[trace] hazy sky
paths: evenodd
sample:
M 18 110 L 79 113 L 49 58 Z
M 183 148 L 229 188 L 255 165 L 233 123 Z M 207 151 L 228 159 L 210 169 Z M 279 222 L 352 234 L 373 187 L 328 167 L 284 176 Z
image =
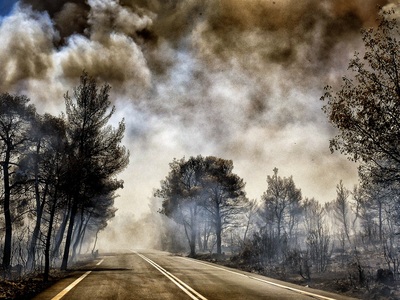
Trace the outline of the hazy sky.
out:
M 211 155 L 233 160 L 235 172 L 247 182 L 246 190 L 249 198 L 259 198 L 266 189 L 266 178 L 276 166 L 281 176 L 292 176 L 305 197 L 313 197 L 323 202 L 335 199 L 335 186 L 342 178 L 346 187 L 351 188 L 357 181 L 356 166 L 338 153 L 330 154 L 329 141 L 335 133 L 321 110 L 321 98 L 325 84 L 337 85 L 355 51 L 361 49 L 360 28 L 374 26 L 379 6 L 396 6 L 397 1 L 371 0 L 182 0 L 94 0 L 82 1 L 26 0 L 21 1 L 1 1 L 0 14 L 5 16 L 0 20 L 0 92 L 23 93 L 30 97 L 40 111 L 58 115 L 64 108 L 63 94 L 78 83 L 78 78 L 83 69 L 102 82 L 109 82 L 113 87 L 111 96 L 117 109 L 114 123 L 124 117 L 127 125 L 125 144 L 131 153 L 130 166 L 119 177 L 125 181 L 125 186 L 116 202 L 119 211 L 116 217 L 131 214 L 139 215 L 147 209 L 148 199 L 168 172 L 171 159 L 199 155 Z M 10 13 L 12 3 L 17 3 Z

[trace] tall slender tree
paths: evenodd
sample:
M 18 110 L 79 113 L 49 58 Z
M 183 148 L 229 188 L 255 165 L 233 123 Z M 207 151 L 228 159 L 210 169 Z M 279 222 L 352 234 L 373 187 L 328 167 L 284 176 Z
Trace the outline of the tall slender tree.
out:
M 29 100 L 28 97 L 12 95 L 6 93 L 0 95 L 0 160 L 2 171 L 2 175 L 4 194 L 2 201 L 5 224 L 5 234 L 3 256 L 2 264 L 5 271 L 9 271 L 11 260 L 13 224 L 12 223 L 12 205 L 13 189 L 15 186 L 15 180 L 16 169 L 21 158 L 30 143 L 29 138 L 32 134 L 31 133 L 32 128 L 31 123 L 36 117 L 36 112 L 34 106 L 28 104 Z
M 186 236 L 189 244 L 190 254 L 192 257 L 196 255 L 196 239 L 198 231 L 198 219 L 201 208 L 201 178 L 204 172 L 203 160 L 191 157 L 187 162 L 185 158 L 179 160 L 175 159 L 170 164 L 170 171 L 166 178 L 161 183 L 161 187 L 155 191 L 155 196 L 163 199 L 161 212 L 184 226 Z
M 217 254 L 222 254 L 222 232 L 228 227 L 232 227 L 239 226 L 240 219 L 239 218 L 244 211 L 248 202 L 244 192 L 245 185 L 244 181 L 237 175 L 233 173 L 233 161 L 209 156 L 204 159 L 205 171 L 202 177 L 202 183 L 204 191 L 203 195 L 204 199 L 203 204 L 204 208 L 210 213 L 215 230 L 216 238 Z
M 109 99 L 110 85 L 103 85 L 99 90 L 95 80 L 85 73 L 81 76 L 80 85 L 74 89 L 73 98 L 67 93 L 65 97 L 67 120 L 67 133 L 70 147 L 68 151 L 69 180 L 70 196 L 70 214 L 61 269 L 67 268 L 72 235 L 78 210 L 83 208 L 95 197 L 103 194 L 110 189 L 117 189 L 122 187 L 122 182 L 116 185 L 109 179 L 114 177 L 128 165 L 129 154 L 125 148 L 120 145 L 125 130 L 124 121 L 120 122 L 117 129 L 113 129 L 108 123 L 116 108 L 112 105 Z
M 287 178 L 278 176 L 278 169 L 274 168 L 274 172 L 273 176 L 268 176 L 267 179 L 268 187 L 262 196 L 262 199 L 264 206 L 262 210 L 262 214 L 270 231 L 274 232 L 280 240 L 284 235 L 290 237 L 292 236 L 293 230 L 295 223 L 299 221 L 300 209 L 302 197 L 301 190 L 296 187 L 292 177 Z

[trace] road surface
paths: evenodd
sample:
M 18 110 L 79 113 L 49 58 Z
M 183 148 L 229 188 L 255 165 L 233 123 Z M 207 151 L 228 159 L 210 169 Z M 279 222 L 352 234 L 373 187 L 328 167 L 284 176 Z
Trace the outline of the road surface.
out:
M 83 299 L 171 299 L 178 300 L 182 299 L 205 300 L 266 299 L 327 300 L 336 299 L 345 300 L 350 298 L 334 294 L 301 287 L 265 277 L 179 256 L 174 256 L 166 252 L 150 251 L 132 251 L 125 253 L 110 254 L 101 257 L 69 278 L 65 278 L 34 298 L 37 300 L 50 299 L 54 300 Z

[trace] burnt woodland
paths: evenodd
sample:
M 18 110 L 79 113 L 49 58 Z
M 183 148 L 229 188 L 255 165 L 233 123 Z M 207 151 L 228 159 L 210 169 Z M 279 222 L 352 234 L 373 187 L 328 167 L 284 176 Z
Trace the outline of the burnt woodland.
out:
M 87 74 L 83 72 L 78 86 L 70 93 L 65 94 L 65 114 L 56 117 L 48 114 L 40 115 L 27 97 L 5 93 L 0 95 L 0 147 L 1 177 L 0 190 L 1 230 L 0 241 L 1 271 L 4 278 L 18 278 L 27 273 L 43 273 L 43 280 L 48 281 L 50 269 L 56 267 L 66 270 L 70 262 L 75 260 L 84 247 L 91 247 L 94 255 L 97 233 L 106 227 L 108 221 L 115 213 L 114 201 L 117 190 L 123 187 L 123 183 L 115 176 L 128 165 L 129 153 L 121 143 L 125 128 L 123 119 L 115 129 L 108 123 L 115 110 L 109 99 L 110 85 L 98 87 L 96 81 Z
M 350 188 L 341 179 L 336 186 L 336 197 L 324 203 L 316 199 L 303 196 L 300 188 L 296 185 L 292 176 L 282 176 L 275 167 L 266 178 L 265 192 L 257 199 L 246 199 L 243 180 L 233 173 L 233 162 L 214 157 L 192 157 L 188 159 L 174 160 L 170 165 L 170 171 L 155 194 L 161 205 L 160 212 L 169 218 L 162 218 L 164 225 L 160 246 L 171 251 L 181 252 L 188 251 L 193 257 L 202 257 L 271 276 L 316 286 L 320 279 L 333 290 L 341 292 L 358 292 L 363 291 L 373 297 L 398 297 L 397 285 L 399 280 L 400 256 L 400 145 L 400 125 L 399 121 L 400 109 L 400 34 L 397 22 L 393 17 L 393 12 L 384 12 L 377 28 L 361 31 L 366 51 L 361 55 L 357 52 L 349 64 L 349 75 L 343 77 L 342 84 L 335 87 L 327 86 L 322 97 L 324 113 L 337 132 L 330 142 L 331 152 L 340 152 L 358 165 L 359 184 Z

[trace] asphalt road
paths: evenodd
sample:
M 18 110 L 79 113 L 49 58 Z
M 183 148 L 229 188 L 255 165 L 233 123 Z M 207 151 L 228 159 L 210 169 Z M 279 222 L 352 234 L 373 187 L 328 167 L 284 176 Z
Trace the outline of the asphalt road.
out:
M 110 254 L 103 256 L 73 275 L 60 281 L 33 299 L 80 299 L 172 299 L 176 300 L 185 299 L 201 300 L 212 299 L 230 300 L 241 299 L 291 299 L 302 300 L 319 299 L 323 300 L 338 299 L 351 299 L 340 295 L 315 290 L 290 284 L 269 278 L 183 257 L 175 256 L 165 252 L 147 251 L 132 251 L 125 253 Z

